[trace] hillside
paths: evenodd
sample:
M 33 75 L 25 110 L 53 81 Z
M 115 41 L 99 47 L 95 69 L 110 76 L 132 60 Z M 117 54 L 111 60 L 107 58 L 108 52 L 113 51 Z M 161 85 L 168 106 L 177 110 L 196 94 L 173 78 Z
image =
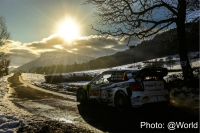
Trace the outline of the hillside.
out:
M 173 29 L 168 31 L 161 34 L 156 35 L 152 40 L 144 41 L 141 42 L 141 43 L 134 47 L 125 51 L 119 52 L 115 54 L 110 56 L 106 56 L 98 58 L 89 62 L 88 65 L 96 69 L 97 67 L 101 68 L 117 66 L 131 63 L 143 61 L 155 58 L 157 58 L 165 56 L 177 54 L 179 53 L 178 46 L 178 41 L 177 36 L 176 29 Z M 188 28 L 186 29 L 187 33 L 187 43 L 186 41 L 188 52 L 199 51 L 199 29 L 198 24 L 194 24 L 196 25 L 187 25 Z
M 179 53 L 178 48 L 178 41 L 177 36 L 176 29 L 172 29 L 167 31 L 160 34 L 158 34 L 151 40 L 143 41 L 135 46 L 127 50 L 119 52 L 113 55 L 100 57 L 96 59 L 88 60 L 90 62 L 80 62 L 76 61 L 76 63 L 72 61 L 77 59 L 75 57 L 71 58 L 66 58 L 58 57 L 56 63 L 53 64 L 58 64 L 60 65 L 59 66 L 53 66 L 49 65 L 48 67 L 35 67 L 34 69 L 33 65 L 31 71 L 35 71 L 38 73 L 44 73 L 42 72 L 50 73 L 54 73 L 69 72 L 86 70 L 103 68 L 107 68 L 112 67 L 138 62 L 152 59 L 166 56 L 171 55 L 177 54 Z M 188 52 L 199 51 L 199 27 L 197 22 L 196 24 L 190 25 L 192 24 L 187 24 L 187 30 L 186 28 L 187 34 L 187 43 L 186 41 Z M 66 61 L 67 61 L 71 63 L 72 64 L 65 65 L 61 63 L 61 62 Z M 39 65 L 42 66 L 46 66 L 49 64 L 44 62 L 39 62 L 44 65 Z M 60 64 L 59 61 L 61 61 Z M 67 60 L 69 59 L 70 61 Z M 31 67 L 30 65 L 29 68 Z
M 44 53 L 39 57 L 32 61 L 19 67 L 13 70 L 16 71 L 20 70 L 24 71 L 28 71 L 35 67 L 41 67 L 55 65 L 70 65 L 76 63 L 84 63 L 89 61 L 93 59 L 94 59 L 94 58 L 87 56 L 80 55 L 71 53 L 64 51 L 60 51 L 58 52 L 54 51 L 52 52 L 48 52 Z

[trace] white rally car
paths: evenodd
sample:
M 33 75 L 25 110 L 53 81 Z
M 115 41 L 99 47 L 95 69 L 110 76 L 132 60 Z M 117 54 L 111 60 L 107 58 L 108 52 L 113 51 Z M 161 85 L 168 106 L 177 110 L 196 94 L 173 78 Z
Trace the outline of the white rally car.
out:
M 84 104 L 88 102 L 93 99 L 105 104 L 116 107 L 120 111 L 124 110 L 129 106 L 127 105 L 132 105 L 132 107 L 137 107 L 145 104 L 156 103 L 160 103 L 164 105 L 168 104 L 170 99 L 169 98 L 169 93 L 167 88 L 166 83 L 163 78 L 165 76 L 169 73 L 168 72 L 166 68 L 156 67 L 152 67 L 150 68 L 146 68 L 139 70 L 111 70 L 105 71 L 100 74 L 92 80 L 89 84 L 85 85 L 78 89 L 77 94 L 77 101 L 78 101 L 82 104 Z

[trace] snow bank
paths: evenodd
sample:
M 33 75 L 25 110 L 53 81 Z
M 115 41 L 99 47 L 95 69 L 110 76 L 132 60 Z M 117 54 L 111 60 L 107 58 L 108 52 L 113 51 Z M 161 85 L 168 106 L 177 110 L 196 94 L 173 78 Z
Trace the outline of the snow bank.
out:
M 13 72 L 12 74 L 0 78 L 0 133 L 15 133 L 19 127 L 23 126 L 25 125 L 23 121 L 24 120 L 18 120 L 15 116 L 11 116 L 6 114 L 8 112 L 3 112 L 5 111 L 1 108 L 4 108 L 2 101 L 4 97 L 7 93 L 8 92 L 8 88 L 7 87 L 9 83 L 7 82 L 7 78 L 13 76 Z
M 81 81 L 79 82 L 64 82 L 60 84 L 65 85 L 70 85 L 79 86 L 84 85 L 89 83 L 91 81 Z
M 72 75 L 71 73 L 70 73 L 64 73 L 60 74 L 62 75 L 64 79 L 68 79 L 73 76 Z
M 7 76 L 4 76 L 0 78 L 0 99 L 3 98 L 8 91 L 7 87 L 8 85 L 7 79 L 12 76 L 13 76 L 13 73 Z
M 45 87 L 46 86 L 48 88 L 55 88 L 56 86 L 55 84 L 51 84 L 45 83 L 45 79 L 44 76 L 46 76 L 42 74 L 26 73 L 22 73 L 22 79 L 29 82 L 29 83 L 37 85 L 41 85 L 41 87 Z M 60 83 L 63 85 L 72 85 L 77 86 L 86 84 L 90 81 L 82 81 L 78 82 L 66 82 Z M 97 74 L 95 75 L 99 74 L 100 71 L 96 72 L 93 72 L 91 71 L 86 74 L 94 75 Z M 81 76 L 84 74 L 79 72 L 78 72 L 74 73 L 79 76 Z M 72 74 L 65 73 L 61 75 L 66 75 L 66 77 L 70 76 Z
M 46 76 L 42 74 L 28 73 L 22 73 L 22 77 L 24 81 L 25 80 L 31 83 L 40 83 L 45 82 L 45 78 L 43 77 Z
M 45 89 L 58 92 L 74 95 L 75 95 L 77 88 L 77 87 L 88 83 L 88 81 L 72 82 L 64 82 L 59 84 L 55 84 L 45 83 L 45 79 L 44 76 L 46 76 L 42 74 L 26 73 L 22 73 L 22 76 L 23 80 L 27 81 L 32 84 Z

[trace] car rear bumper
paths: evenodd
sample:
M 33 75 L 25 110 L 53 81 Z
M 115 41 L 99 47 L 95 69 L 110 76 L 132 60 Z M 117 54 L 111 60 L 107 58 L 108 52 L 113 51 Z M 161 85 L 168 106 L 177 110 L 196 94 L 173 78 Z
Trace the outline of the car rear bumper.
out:
M 134 108 L 141 107 L 139 108 L 144 107 L 156 107 L 154 106 L 163 107 L 167 107 L 165 106 L 169 105 L 170 102 L 168 101 L 163 101 L 161 102 L 155 102 L 149 103 L 145 103 L 141 105 L 136 105 L 132 106 Z
M 169 97 L 169 93 L 167 92 L 163 92 L 165 93 L 155 94 L 146 94 L 142 93 L 134 94 L 131 96 L 131 103 L 132 107 L 139 107 L 144 105 L 153 104 L 162 104 L 160 105 L 167 103 L 169 103 L 170 99 Z

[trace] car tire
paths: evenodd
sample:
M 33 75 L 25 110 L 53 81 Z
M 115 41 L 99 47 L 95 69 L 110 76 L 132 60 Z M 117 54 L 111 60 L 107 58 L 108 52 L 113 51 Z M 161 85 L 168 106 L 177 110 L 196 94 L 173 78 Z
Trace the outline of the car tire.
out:
M 82 104 L 86 104 L 87 102 L 87 98 L 86 91 L 85 91 L 81 88 L 79 88 L 77 92 L 77 101 L 79 101 L 81 105 Z
M 117 110 L 121 111 L 125 111 L 127 109 L 128 105 L 128 101 L 127 97 L 125 93 L 121 91 L 117 91 L 119 92 L 116 92 L 114 99 L 114 103 L 116 108 L 117 108 Z

